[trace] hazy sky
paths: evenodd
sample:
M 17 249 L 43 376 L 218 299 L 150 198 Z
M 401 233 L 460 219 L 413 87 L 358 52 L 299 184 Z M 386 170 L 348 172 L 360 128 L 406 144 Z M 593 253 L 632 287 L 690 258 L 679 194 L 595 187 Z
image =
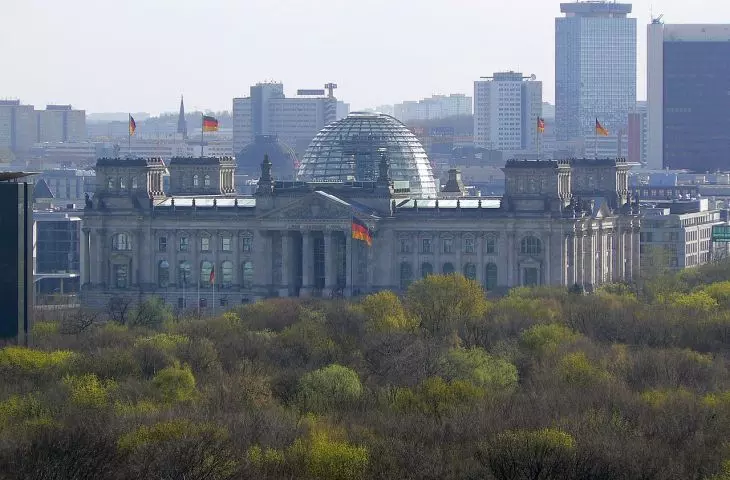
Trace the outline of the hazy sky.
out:
M 0 0 L 0 53 L 0 98 L 18 98 L 29 104 L 70 103 L 89 112 L 118 111 L 175 111 L 182 92 L 190 109 L 230 110 L 232 97 L 248 95 L 248 86 L 262 80 L 283 80 L 286 94 L 292 96 L 297 88 L 319 88 L 331 80 L 339 85 L 336 95 L 356 109 L 428 96 L 434 93 L 472 93 L 474 79 L 501 70 L 518 70 L 544 81 L 544 100 L 554 100 L 554 17 L 559 15 L 559 0 L 329 0 Z M 633 3 L 639 37 L 638 98 L 645 98 L 645 38 L 651 10 L 664 14 L 666 23 L 730 23 L 730 3 L 719 0 L 638 0 Z

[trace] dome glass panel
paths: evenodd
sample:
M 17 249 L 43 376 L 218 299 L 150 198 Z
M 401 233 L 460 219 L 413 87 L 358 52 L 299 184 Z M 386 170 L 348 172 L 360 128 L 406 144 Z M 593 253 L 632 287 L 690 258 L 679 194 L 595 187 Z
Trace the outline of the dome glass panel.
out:
M 381 158 L 384 154 L 388 161 L 390 178 L 394 181 L 408 181 L 412 196 L 435 198 L 438 193 L 431 166 L 425 151 L 416 136 L 411 133 L 406 126 L 391 116 L 374 113 L 355 112 L 342 119 L 329 125 L 319 132 L 306 150 L 298 171 L 298 179 L 304 181 L 322 182 L 327 181 L 376 181 L 378 176 L 378 166 Z

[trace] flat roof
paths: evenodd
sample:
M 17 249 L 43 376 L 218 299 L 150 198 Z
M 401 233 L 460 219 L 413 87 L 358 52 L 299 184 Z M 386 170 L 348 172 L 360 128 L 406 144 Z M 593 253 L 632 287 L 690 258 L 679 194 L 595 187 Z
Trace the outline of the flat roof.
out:
M 38 172 L 0 172 L 0 181 L 8 181 L 15 180 L 29 176 L 38 174 Z

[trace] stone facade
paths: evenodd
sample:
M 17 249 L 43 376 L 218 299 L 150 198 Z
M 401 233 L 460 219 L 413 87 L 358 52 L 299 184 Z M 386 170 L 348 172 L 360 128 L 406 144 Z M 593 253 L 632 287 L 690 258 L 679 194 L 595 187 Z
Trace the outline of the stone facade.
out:
M 247 197 L 234 194 L 232 166 L 227 159 L 173 159 L 169 166 L 173 193 L 162 192 L 161 175 L 167 167 L 158 160 L 100 159 L 97 164 L 97 191 L 86 203 L 81 252 L 86 260 L 82 278 L 84 302 L 100 305 L 116 294 L 136 299 L 155 294 L 176 306 L 222 306 L 274 296 L 349 296 L 385 289 L 403 292 L 410 282 L 428 274 L 458 272 L 475 279 L 488 290 L 502 290 L 519 285 L 579 285 L 588 290 L 605 283 L 630 279 L 639 273 L 639 219 L 637 206 L 629 201 L 626 164 L 618 160 L 568 160 L 559 162 L 509 161 L 504 167 L 506 192 L 502 198 L 458 197 L 423 200 L 393 189 L 386 158 L 381 159 L 377 181 L 340 183 L 275 182 L 271 177 L 271 164 L 265 159 L 256 195 Z M 372 231 L 372 246 L 351 238 L 353 216 L 366 224 Z M 193 184 L 191 174 L 208 175 L 216 182 Z

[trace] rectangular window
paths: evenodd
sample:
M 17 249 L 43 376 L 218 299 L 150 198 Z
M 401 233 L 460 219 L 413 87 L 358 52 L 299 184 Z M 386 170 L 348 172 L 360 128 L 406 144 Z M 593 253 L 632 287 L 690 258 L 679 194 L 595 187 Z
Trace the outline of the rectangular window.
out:
M 250 253 L 252 250 L 253 242 L 253 238 L 251 237 L 243 237 L 242 251 L 246 253 Z
M 201 251 L 206 252 L 210 250 L 210 239 L 207 237 L 202 237 L 201 240 Z
M 485 239 L 485 253 L 490 254 L 496 254 L 496 238 L 492 236 L 487 236 Z
M 409 239 L 400 239 L 400 252 L 403 253 L 411 253 L 411 243 Z
M 454 240 L 446 238 L 448 239 L 443 239 L 442 246 L 443 244 L 443 253 L 453 253 L 453 241 Z
M 165 252 L 167 247 L 167 238 L 164 236 L 160 237 L 159 236 L 158 244 L 158 248 L 160 252 Z
M 431 239 L 422 239 L 422 253 L 431 253 L 432 249 L 431 244 Z
M 188 237 L 181 237 L 179 240 L 179 251 L 181 252 L 185 252 L 189 251 L 189 241 Z
M 463 243 L 464 241 L 464 252 L 468 254 L 473 254 L 475 250 L 474 238 L 464 238 Z
M 222 237 L 221 248 L 221 250 L 227 252 L 231 251 L 231 238 L 229 237 Z
M 115 264 L 113 269 L 114 275 L 114 280 L 116 288 L 122 289 L 127 288 L 128 284 L 128 264 Z

